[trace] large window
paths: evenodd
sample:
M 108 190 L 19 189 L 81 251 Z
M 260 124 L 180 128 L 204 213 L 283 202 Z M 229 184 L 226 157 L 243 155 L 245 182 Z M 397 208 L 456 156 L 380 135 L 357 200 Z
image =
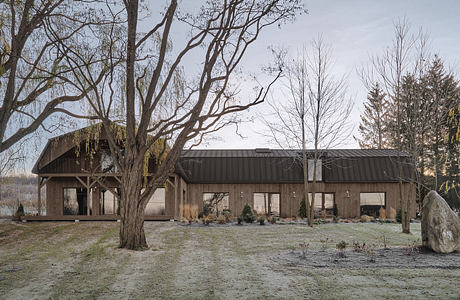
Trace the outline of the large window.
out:
M 101 205 L 101 213 L 104 215 L 112 215 L 116 214 L 119 215 L 120 213 L 119 205 L 119 201 L 112 192 L 107 190 L 103 190 L 101 193 L 100 201 Z M 119 195 L 120 193 L 119 189 L 114 189 L 116 190 Z
M 321 159 L 319 159 L 317 160 L 316 169 L 316 181 L 322 181 L 322 163 Z M 308 159 L 308 181 L 313 181 L 314 163 L 314 159 Z
M 269 216 L 279 216 L 280 214 L 280 194 L 278 193 L 254 193 L 254 211 L 258 214 Z
M 221 214 L 225 209 L 229 209 L 229 193 L 227 192 L 216 192 L 212 193 L 203 193 L 203 211 L 205 214 L 210 213 L 216 214 L 217 215 Z
M 325 210 L 327 215 L 332 215 L 333 213 L 334 199 L 334 194 L 332 193 L 323 193 L 319 192 L 321 193 L 315 193 L 315 195 L 314 210 L 318 213 L 319 213 L 323 210 Z M 308 196 L 309 202 L 311 206 L 311 204 L 312 194 L 310 193 L 309 192 Z
M 385 207 L 386 197 L 385 198 L 385 193 L 381 192 L 377 193 L 360 193 L 360 211 L 361 215 L 365 214 L 367 215 L 374 216 L 378 216 L 379 214 L 379 210 L 381 207 Z
M 87 190 L 83 188 L 63 188 L 63 215 L 87 215 L 88 211 Z
M 149 216 L 165 215 L 165 188 L 157 188 L 147 204 L 146 208 L 145 209 L 144 215 Z

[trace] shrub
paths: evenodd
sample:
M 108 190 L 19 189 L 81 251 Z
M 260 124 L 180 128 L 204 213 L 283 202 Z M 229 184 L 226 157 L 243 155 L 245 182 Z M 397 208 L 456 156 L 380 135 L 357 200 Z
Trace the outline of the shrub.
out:
M 259 218 L 258 216 L 257 223 L 258 221 L 260 225 L 265 225 L 265 217 L 261 216 Z
M 299 245 L 301 252 L 301 256 L 302 258 L 306 258 L 306 255 L 308 250 L 309 244 L 305 242 L 304 243 L 300 243 Z
M 344 252 L 347 246 L 348 246 L 348 242 L 347 244 L 346 242 L 342 240 L 342 241 L 336 244 L 336 247 L 339 252 L 339 254 L 338 252 L 339 257 L 345 257 L 345 252 Z
M 338 208 L 336 203 L 334 201 L 333 208 L 333 216 L 337 218 L 338 218 Z
M 306 218 L 307 214 L 306 209 L 306 202 L 305 197 L 302 197 L 302 199 L 300 203 L 299 213 L 298 214 L 300 218 Z
M 334 216 L 333 219 L 334 223 L 338 223 L 339 221 L 339 217 L 338 216 Z
M 242 216 L 238 216 L 237 219 L 237 223 L 238 225 L 242 225 L 243 220 Z
M 272 224 L 276 224 L 277 219 L 274 217 L 269 217 L 267 220 L 268 222 Z
M 396 222 L 401 223 L 402 219 L 402 214 L 401 209 L 398 209 L 396 215 Z
M 204 212 L 199 212 L 198 217 L 198 219 L 203 219 L 204 215 Z
M 246 203 L 244 207 L 241 215 L 243 220 L 247 223 L 253 223 L 256 219 L 256 217 L 251 207 Z
M 330 239 L 326 237 L 326 239 L 320 239 L 321 246 L 321 250 L 324 251 L 327 249 L 327 244 L 329 240 Z
M 215 216 L 212 214 L 208 214 L 203 220 L 203 222 L 207 225 L 208 225 L 214 221 Z
M 19 205 L 15 214 L 14 213 L 14 218 L 12 219 L 19 221 L 22 216 L 24 216 L 24 208 L 22 204 L 19 204 Z
M 24 208 L 22 204 L 19 204 L 19 205 L 16 212 L 16 216 L 21 217 L 19 216 L 24 216 L 25 212 L 24 214 Z
M 208 203 L 204 203 L 203 206 L 203 214 L 204 216 L 208 216 L 212 211 L 212 210 L 209 204 Z
M 224 219 L 225 217 L 225 222 L 232 222 L 233 220 L 233 216 L 231 211 L 229 210 L 224 210 L 223 213 Z
M 221 216 L 217 217 L 216 222 L 219 224 L 224 224 L 226 223 L 226 219 L 224 215 L 219 215 Z

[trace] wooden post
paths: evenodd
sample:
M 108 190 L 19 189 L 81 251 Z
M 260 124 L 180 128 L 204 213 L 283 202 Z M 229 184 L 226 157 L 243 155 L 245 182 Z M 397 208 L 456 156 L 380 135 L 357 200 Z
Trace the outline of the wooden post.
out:
M 41 213 L 41 178 L 39 175 L 37 178 L 38 196 L 37 194 L 38 198 L 37 197 L 38 204 L 37 213 L 40 217 Z
M 87 192 L 87 201 L 86 199 L 87 203 L 86 203 L 87 205 L 87 214 L 89 217 L 90 213 L 90 207 L 89 203 L 90 199 L 90 178 L 91 177 L 87 176 L 87 181 L 85 182 L 87 182 L 86 186 Z
M 180 220 L 179 211 L 179 205 L 178 201 L 179 197 L 179 188 L 178 175 L 175 175 L 174 178 L 175 199 L 174 200 L 174 218 L 178 220 Z

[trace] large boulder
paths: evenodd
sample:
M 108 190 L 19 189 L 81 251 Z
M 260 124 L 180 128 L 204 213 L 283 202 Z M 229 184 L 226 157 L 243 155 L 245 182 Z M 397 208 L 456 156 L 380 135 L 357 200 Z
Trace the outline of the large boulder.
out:
M 454 251 L 460 251 L 460 219 L 441 196 L 436 191 L 430 191 L 423 200 L 422 223 L 422 241 L 424 246 L 429 248 L 438 253 L 450 253 Z

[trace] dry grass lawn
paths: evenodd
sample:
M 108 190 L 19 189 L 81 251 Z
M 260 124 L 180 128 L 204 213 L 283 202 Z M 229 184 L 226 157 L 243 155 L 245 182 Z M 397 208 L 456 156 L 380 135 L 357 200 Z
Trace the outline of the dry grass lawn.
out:
M 146 222 L 145 229 L 150 249 L 143 251 L 128 251 L 117 248 L 119 224 L 110 222 L 51 223 L 26 223 L 18 224 L 3 220 L 0 224 L 0 298 L 5 299 L 154 299 L 233 299 L 237 298 L 252 299 L 288 298 L 292 299 L 315 298 L 341 299 L 350 298 L 460 298 L 460 269 L 456 266 L 445 268 L 413 268 L 404 265 L 373 268 L 308 267 L 302 264 L 296 264 L 282 258 L 298 253 L 300 242 L 309 242 L 309 251 L 317 251 L 318 255 L 333 255 L 336 243 L 343 240 L 351 244 L 354 240 L 381 245 L 385 234 L 389 247 L 405 247 L 411 242 L 420 240 L 420 224 L 412 224 L 413 235 L 400 234 L 400 224 L 327 224 L 310 228 L 303 225 L 232 226 L 192 227 L 170 222 Z M 321 254 L 322 240 L 328 237 L 327 250 Z

